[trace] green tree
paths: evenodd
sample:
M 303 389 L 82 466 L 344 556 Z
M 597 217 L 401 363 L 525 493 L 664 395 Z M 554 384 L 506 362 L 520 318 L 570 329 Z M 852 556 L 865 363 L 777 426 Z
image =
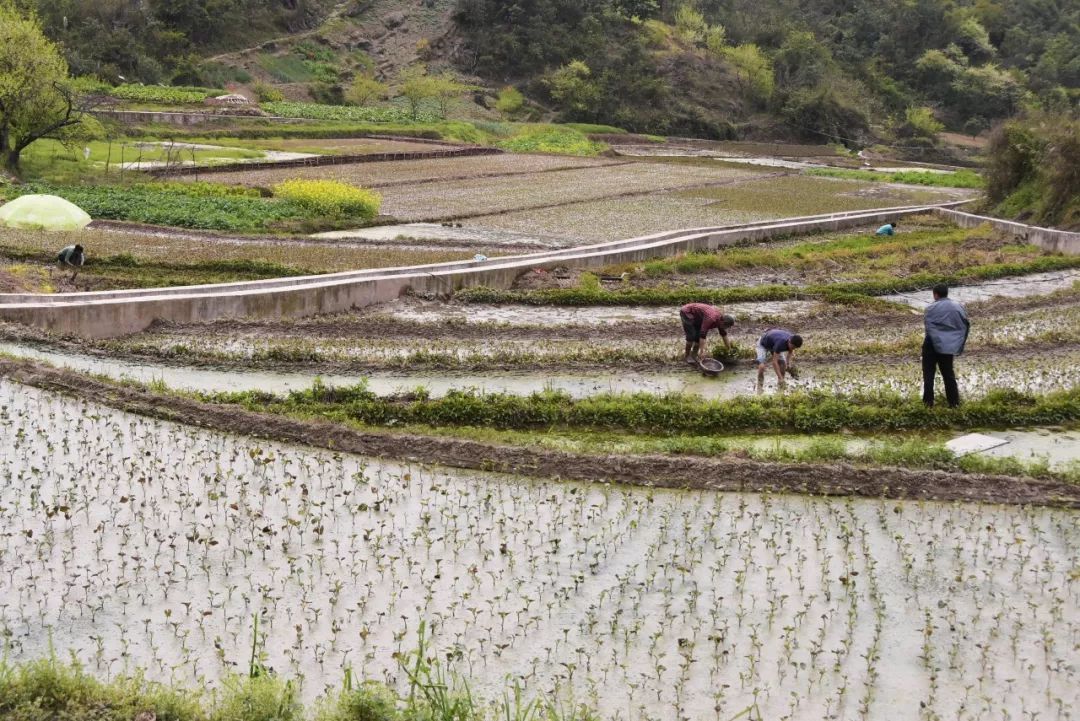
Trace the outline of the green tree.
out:
M 451 104 L 462 96 L 471 87 L 458 81 L 452 73 L 444 72 L 431 78 L 433 95 L 438 104 L 440 117 L 446 119 Z
M 0 1 L 0 166 L 12 172 L 18 172 L 21 153 L 35 141 L 44 138 L 70 138 L 73 129 L 81 123 L 86 102 L 69 83 L 68 68 L 57 46 L 44 37 L 36 17 L 24 16 L 8 3 Z
M 602 90 L 598 83 L 592 79 L 592 71 L 583 61 L 573 60 L 549 74 L 545 81 L 552 96 L 569 115 L 585 119 L 590 119 L 596 116 L 596 109 L 602 94 Z
M 772 95 L 775 84 L 772 65 L 769 59 L 761 49 L 755 44 L 744 44 L 725 49 L 724 56 L 735 68 L 739 84 L 746 96 L 758 101 L 767 101 Z
M 506 117 L 512 119 L 518 117 L 523 111 L 525 104 L 525 99 L 523 94 L 518 90 L 510 85 L 500 90 L 495 106 L 496 110 Z
M 387 97 L 389 91 L 387 85 L 372 77 L 365 75 L 358 75 L 346 92 L 346 99 L 359 106 L 364 107 Z
M 912 107 L 905 110 L 905 119 L 898 129 L 900 135 L 904 137 L 933 139 L 944 129 L 944 125 L 936 119 L 931 108 L 925 107 Z
M 711 54 L 717 57 L 721 57 L 727 45 L 727 39 L 726 28 L 722 25 L 712 25 L 706 34 L 705 43 L 706 47 Z
M 825 45 L 817 41 L 813 33 L 802 31 L 790 33 L 773 58 L 773 66 L 776 83 L 779 87 L 786 89 L 802 89 L 815 87 L 826 81 L 827 77 L 832 73 L 834 64 L 831 53 Z
M 409 105 L 412 119 L 418 121 L 420 112 L 424 104 L 438 97 L 440 90 L 435 79 L 428 75 L 426 67 L 422 65 L 413 65 L 402 72 L 401 78 L 400 95 L 405 98 Z
M 684 41 L 695 45 L 699 45 L 705 42 L 709 27 L 702 13 L 690 4 L 684 4 L 677 9 L 675 15 L 675 26 L 679 35 Z

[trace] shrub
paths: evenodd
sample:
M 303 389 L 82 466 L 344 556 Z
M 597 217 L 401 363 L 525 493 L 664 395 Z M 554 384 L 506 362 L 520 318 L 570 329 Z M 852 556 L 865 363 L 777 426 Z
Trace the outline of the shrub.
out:
M 607 149 L 606 145 L 592 141 L 582 132 L 566 126 L 536 126 L 525 130 L 516 136 L 498 143 L 498 147 L 514 152 L 529 152 L 548 153 L 579 156 L 595 156 Z
M 900 128 L 901 134 L 907 137 L 935 138 L 937 134 L 944 129 L 944 125 L 934 117 L 932 109 L 925 107 L 914 107 L 906 109 L 904 122 Z
M 367 221 L 372 220 L 378 213 L 381 206 L 381 196 L 371 190 L 360 188 L 336 181 L 322 180 L 290 180 L 275 185 L 273 190 L 276 197 L 289 201 L 312 212 L 337 217 L 353 217 Z
M 258 82 L 254 84 L 253 89 L 260 103 L 269 102 L 280 102 L 285 100 L 284 96 L 282 92 L 276 88 L 264 82 Z
M 1080 122 L 1063 116 L 1047 116 L 1043 118 L 1011 122 L 1004 125 L 993 134 L 988 152 L 989 160 L 987 167 L 988 195 L 997 212 L 1012 217 L 1029 217 L 1036 222 L 1061 224 L 1067 227 L 1080 225 L 1080 146 Z
M 525 101 L 524 95 L 518 90 L 511 86 L 507 86 L 500 91 L 495 106 L 498 111 L 508 118 L 515 118 L 524 110 Z
M 869 121 L 864 112 L 832 89 L 824 88 L 797 91 L 791 94 L 780 113 L 789 127 L 800 137 L 820 142 L 824 138 L 842 142 L 846 145 L 852 144 L 869 131 Z
M 346 99 L 360 107 L 365 107 L 388 96 L 388 89 L 386 85 L 372 77 L 361 75 L 356 77 L 346 94 Z

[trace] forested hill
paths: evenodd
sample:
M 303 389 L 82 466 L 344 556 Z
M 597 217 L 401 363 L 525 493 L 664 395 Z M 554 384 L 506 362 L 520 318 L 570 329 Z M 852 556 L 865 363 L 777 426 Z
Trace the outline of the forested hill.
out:
M 470 66 L 482 76 L 526 83 L 536 95 L 562 92 L 563 107 L 580 119 L 658 123 L 660 114 L 679 124 L 723 122 L 743 123 L 761 113 L 796 129 L 839 135 L 858 134 L 868 122 L 886 118 L 903 119 L 911 107 L 928 106 L 954 129 L 978 130 L 1026 106 L 1043 105 L 1058 110 L 1076 107 L 1080 94 L 1080 3 L 1072 0 L 622 0 L 459 0 L 457 22 L 468 38 Z M 588 67 L 588 74 L 579 66 L 576 81 L 565 68 L 575 59 Z
M 374 73 L 389 81 L 410 61 L 448 67 L 495 90 L 512 84 L 532 100 L 532 114 L 613 124 L 640 131 L 710 136 L 785 134 L 820 140 L 859 139 L 882 131 L 917 142 L 940 122 L 955 130 L 977 132 L 1018 111 L 1036 108 L 1075 113 L 1080 97 L 1080 2 L 1073 0 L 578 0 L 193 0 L 15 0 L 37 11 L 48 35 L 63 42 L 73 72 L 148 82 L 218 84 L 223 78 L 222 61 L 206 62 L 208 57 L 294 32 L 320 46 L 318 84 L 347 86 L 356 72 Z M 392 60 L 369 62 L 358 54 L 375 54 L 395 37 L 398 50 Z M 256 80 L 285 82 L 271 74 Z

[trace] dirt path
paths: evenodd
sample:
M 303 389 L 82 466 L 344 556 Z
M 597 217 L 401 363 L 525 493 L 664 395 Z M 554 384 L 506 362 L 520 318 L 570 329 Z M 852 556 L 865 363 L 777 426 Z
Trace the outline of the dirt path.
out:
M 431 463 L 454 468 L 491 471 L 546 478 L 655 487 L 748 492 L 773 492 L 818 495 L 1044 505 L 1080 509 L 1080 486 L 1059 482 L 996 476 L 855 466 L 846 464 L 779 464 L 732 458 L 710 459 L 642 455 L 600 456 L 506 446 L 459 439 L 365 432 L 320 421 L 304 421 L 248 411 L 235 406 L 211 404 L 184 397 L 159 395 L 138 387 L 119 385 L 28 362 L 0 360 L 0 375 L 30 386 L 141 415 L 233 434 L 237 428 L 248 429 L 245 435 L 406 462 Z

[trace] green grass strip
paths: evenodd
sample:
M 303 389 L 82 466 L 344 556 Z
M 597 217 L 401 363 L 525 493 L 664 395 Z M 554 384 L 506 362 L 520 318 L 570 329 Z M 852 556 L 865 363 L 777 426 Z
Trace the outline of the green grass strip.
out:
M 330 420 L 381 426 L 420 424 L 435 426 L 481 426 L 504 430 L 519 430 L 549 428 L 619 430 L 650 433 L 731 433 L 766 432 L 831 433 L 842 431 L 879 432 L 1062 424 L 1080 419 L 1080 388 L 1042 395 L 997 390 L 954 409 L 926 408 L 919 400 L 889 393 L 843 396 L 820 392 L 707 401 L 693 395 L 604 394 L 578 400 L 563 392 L 547 391 L 525 396 L 506 394 L 484 394 L 471 390 L 456 390 L 439 399 L 420 397 L 410 400 L 377 397 L 362 384 L 345 388 L 333 388 L 319 384 L 280 397 L 258 392 L 207 395 L 212 402 L 240 404 L 252 410 L 323 417 Z
M 915 169 L 891 172 L 856 169 L 824 168 L 812 168 L 804 171 L 805 175 L 850 179 L 877 182 L 887 182 L 939 187 L 948 187 L 972 189 L 981 189 L 985 187 L 985 180 L 976 171 L 964 170 L 948 173 L 939 173 Z
M 812 299 L 844 304 L 861 304 L 872 301 L 872 297 L 928 289 L 939 283 L 958 286 L 986 280 L 1080 267 L 1080 256 L 1048 256 L 1022 262 L 999 263 L 970 267 L 950 273 L 925 272 L 886 280 L 793 286 L 789 285 L 767 285 L 721 288 L 703 288 L 692 285 L 668 288 L 628 288 L 613 291 L 594 287 L 584 287 L 532 290 L 504 290 L 481 287 L 465 289 L 455 294 L 455 299 L 464 303 L 582 306 L 615 306 L 632 305 L 649 306 L 676 305 L 692 302 L 706 302 L 715 304 Z

